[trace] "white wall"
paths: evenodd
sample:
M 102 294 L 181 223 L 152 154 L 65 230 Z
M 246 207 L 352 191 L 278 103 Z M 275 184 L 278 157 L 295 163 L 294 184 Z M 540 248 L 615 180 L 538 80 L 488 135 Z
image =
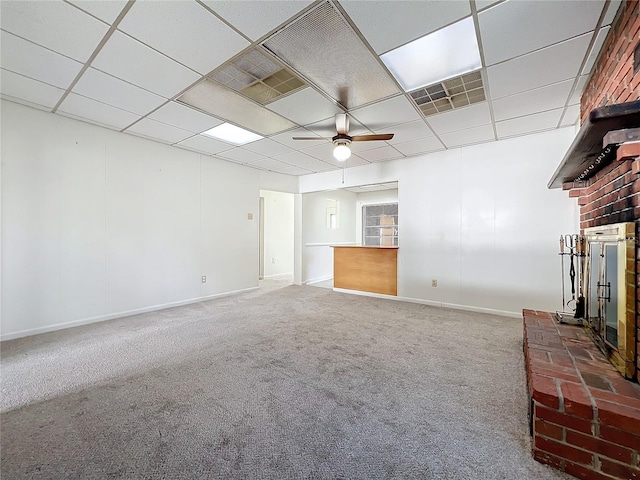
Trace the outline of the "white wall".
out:
M 260 194 L 264 199 L 264 277 L 266 278 L 293 273 L 294 245 L 294 195 L 289 193 L 261 190 Z
M 576 130 L 571 127 L 549 132 L 436 153 L 419 157 L 347 169 L 347 183 L 342 185 L 342 172 L 329 172 L 300 177 L 300 191 L 304 193 L 339 187 L 398 181 L 400 235 L 399 239 L 398 296 L 432 304 L 518 315 L 522 308 L 549 310 L 561 308 L 561 296 L 557 239 L 561 233 L 577 232 L 578 226 L 577 205 L 562 190 L 547 190 L 546 184 L 572 141 Z M 438 288 L 431 287 L 431 279 L 438 280 Z
M 302 276 L 303 282 L 311 283 L 333 278 L 333 251 L 330 245 L 341 244 L 356 244 L 355 227 L 355 211 L 356 193 L 342 190 L 334 190 L 325 192 L 309 193 L 302 196 L 302 238 L 304 246 Z M 335 200 L 340 202 L 339 228 L 335 229 L 327 228 L 326 208 L 329 200 Z
M 355 218 L 356 228 L 355 232 L 357 245 L 362 245 L 363 241 L 362 234 L 362 220 L 363 222 L 362 214 L 363 206 L 373 204 L 398 203 L 398 189 L 392 189 L 390 190 L 385 190 L 366 192 L 357 193 L 356 200 L 356 205 Z M 398 222 L 400 228 L 402 228 L 400 214 Z M 400 204 L 399 206 L 399 215 L 400 213 Z
M 186 302 L 258 287 L 258 211 L 260 182 L 289 186 L 288 176 L 264 175 L 256 170 L 15 104 L 2 101 L 2 305 L 1 332 L 4 339 Z M 207 275 L 207 283 L 201 283 L 201 275 Z

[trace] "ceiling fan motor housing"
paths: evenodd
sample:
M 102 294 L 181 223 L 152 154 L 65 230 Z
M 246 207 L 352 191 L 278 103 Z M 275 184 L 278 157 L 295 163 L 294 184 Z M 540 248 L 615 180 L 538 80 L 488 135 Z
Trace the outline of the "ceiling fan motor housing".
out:
M 344 145 L 349 146 L 352 142 L 352 137 L 348 135 L 340 133 L 338 133 L 338 134 L 331 138 L 334 145 Z

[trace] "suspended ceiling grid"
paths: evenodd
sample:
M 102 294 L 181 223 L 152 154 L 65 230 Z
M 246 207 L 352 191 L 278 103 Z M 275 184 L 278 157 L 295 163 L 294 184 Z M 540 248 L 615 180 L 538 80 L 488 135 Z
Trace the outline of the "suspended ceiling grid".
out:
M 334 114 L 349 112 L 352 134 L 395 133 L 391 141 L 354 143 L 347 167 L 407 157 L 574 125 L 578 118 L 580 96 L 621 0 L 493 1 L 489 0 L 451 1 L 280 1 L 208 0 L 156 1 L 92 0 L 0 1 L 0 57 L 2 98 L 58 114 L 248 166 L 296 176 L 344 167 L 333 159 L 330 141 L 291 141 L 291 136 L 334 136 Z M 480 69 L 486 100 L 467 106 L 427 116 L 379 59 L 383 54 L 465 19 L 472 19 L 482 64 Z M 256 48 L 302 81 L 293 80 L 294 89 L 272 101 L 259 102 L 214 81 L 217 71 Z M 204 136 L 203 132 L 227 121 L 266 137 L 240 147 Z M 210 83 L 215 85 L 206 108 L 194 108 L 178 101 Z M 306 21 L 315 17 L 327 25 L 317 32 Z

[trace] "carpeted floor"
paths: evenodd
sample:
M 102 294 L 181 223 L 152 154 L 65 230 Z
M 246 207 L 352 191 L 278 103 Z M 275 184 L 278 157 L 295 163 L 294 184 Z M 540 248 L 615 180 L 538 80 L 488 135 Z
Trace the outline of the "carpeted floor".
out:
M 519 320 L 344 294 L 321 288 L 272 285 L 268 288 L 241 295 L 2 343 L 1 479 L 382 479 L 548 479 L 569 478 L 531 459 L 521 339 L 523 331 Z

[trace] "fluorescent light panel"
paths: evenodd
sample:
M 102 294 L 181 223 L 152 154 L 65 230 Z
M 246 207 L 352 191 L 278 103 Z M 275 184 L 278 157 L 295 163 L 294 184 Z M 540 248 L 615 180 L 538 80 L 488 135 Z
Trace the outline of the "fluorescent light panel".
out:
M 243 145 L 264 138 L 264 137 L 249 131 L 228 123 L 224 123 L 202 133 L 200 134 L 237 145 Z
M 406 92 L 442 81 L 446 79 L 476 70 L 482 67 L 472 16 L 391 51 L 381 56 L 382 60 Z

